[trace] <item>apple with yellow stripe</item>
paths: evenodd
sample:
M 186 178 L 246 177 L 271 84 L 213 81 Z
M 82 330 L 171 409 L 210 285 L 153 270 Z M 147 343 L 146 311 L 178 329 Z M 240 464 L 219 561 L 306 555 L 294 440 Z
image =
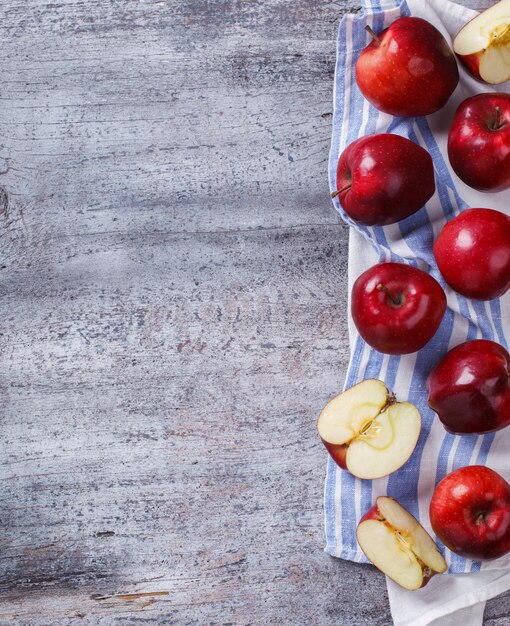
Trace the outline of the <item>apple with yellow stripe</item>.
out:
M 421 427 L 421 417 L 417 408 L 409 402 L 398 402 L 382 381 L 375 379 L 366 379 L 333 398 L 320 413 L 317 424 L 319 435 L 333 459 L 341 468 L 362 479 L 376 479 L 387 475 L 399 469 L 409 458 L 416 447 Z
M 409 590 L 415 590 L 424 586 L 435 574 L 445 572 L 447 566 L 434 541 L 417 520 L 393 498 L 385 496 L 377 497 L 376 503 L 360 520 L 356 532 L 358 543 L 369 560 L 380 570 L 399 585 Z

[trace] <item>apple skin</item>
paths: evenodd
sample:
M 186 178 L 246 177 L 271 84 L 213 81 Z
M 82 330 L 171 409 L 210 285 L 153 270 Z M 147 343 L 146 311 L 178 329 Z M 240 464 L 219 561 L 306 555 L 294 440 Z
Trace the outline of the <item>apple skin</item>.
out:
M 431 198 L 435 191 L 434 169 L 431 156 L 425 149 L 406 138 L 387 133 L 366 136 L 352 142 L 342 153 L 339 159 L 337 169 L 337 186 L 340 203 L 345 211 L 353 220 L 368 226 L 393 224 L 417 212 Z
M 401 17 L 396 20 L 363 50 L 357 61 L 355 72 L 357 83 L 364 97 L 380 111 L 396 116 L 421 116 L 431 114 L 444 106 L 458 84 L 459 74 L 455 56 L 441 33 L 429 22 L 417 17 Z
M 439 364 L 429 374 L 426 384 L 429 395 L 428 404 L 437 414 L 447 431 L 454 434 L 482 434 L 496 431 L 510 425 L 510 355 L 504 347 L 492 341 L 486 340 L 475 340 L 465 342 L 449 351 Z
M 499 558 L 510 551 L 510 485 L 496 472 L 484 466 L 467 466 L 456 470 L 441 480 L 434 491 L 430 504 L 430 519 L 433 530 L 443 543 L 451 550 L 461 556 L 478 560 Z
M 472 188 L 482 191 L 500 191 L 510 187 L 510 95 L 503 93 L 482 93 L 466 99 L 457 108 L 448 137 L 448 155 L 452 167 L 461 180 Z
M 371 346 L 380 352 L 388 354 L 405 354 L 415 352 L 423 347 L 434 335 L 440 324 L 446 309 L 446 296 L 440 285 L 433 277 L 419 269 L 400 263 L 379 263 L 360 275 L 353 285 L 351 300 L 351 307 L 353 320 L 362 338 Z
M 479 68 L 481 59 L 485 50 L 483 49 L 479 52 L 468 55 L 462 55 L 458 54 L 456 55 L 470 75 L 471 75 L 477 80 L 485 83 L 485 81 L 481 78 Z
M 365 521 L 373 519 L 380 521 L 384 521 L 384 518 L 379 511 L 377 504 L 377 499 L 372 507 L 366 511 L 366 512 L 361 518 L 358 523 L 359 524 Z
M 483 208 L 466 209 L 444 226 L 433 247 L 434 256 L 441 274 L 450 287 L 465 297 L 482 300 L 488 300 L 502 296 L 510 287 L 510 217 L 499 211 Z
M 321 440 L 325 446 L 328 452 L 337 465 L 342 469 L 348 471 L 346 460 L 347 456 L 348 444 L 332 444 L 326 441 L 321 437 Z

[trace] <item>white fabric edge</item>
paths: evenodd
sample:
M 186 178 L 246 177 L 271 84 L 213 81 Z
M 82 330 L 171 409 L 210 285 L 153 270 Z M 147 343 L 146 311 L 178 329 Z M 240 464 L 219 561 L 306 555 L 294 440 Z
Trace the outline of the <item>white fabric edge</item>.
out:
M 483 586 L 459 595 L 441 604 L 437 604 L 437 593 L 435 597 L 436 604 L 430 610 L 422 612 L 420 616 L 416 614 L 394 622 L 395 626 L 428 626 L 437 619 L 451 615 L 459 610 L 474 606 L 483 603 L 510 589 L 510 570 L 488 570 L 475 574 L 449 574 L 448 578 L 457 579 L 456 583 L 468 578 L 473 582 L 483 576 L 487 581 Z M 387 587 L 391 606 L 392 595 L 397 595 L 392 600 L 402 603 L 402 588 L 387 578 Z M 435 582 L 438 587 L 442 586 L 442 576 L 436 576 L 429 583 Z M 409 602 L 411 603 L 414 595 L 420 594 L 420 590 L 413 592 L 409 592 Z M 467 621 L 463 621 L 464 626 Z

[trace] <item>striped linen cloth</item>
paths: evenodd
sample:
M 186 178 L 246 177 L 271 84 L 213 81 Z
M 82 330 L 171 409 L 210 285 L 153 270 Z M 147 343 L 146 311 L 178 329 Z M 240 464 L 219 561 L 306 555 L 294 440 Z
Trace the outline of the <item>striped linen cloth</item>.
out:
M 510 192 L 486 194 L 470 189 L 455 176 L 446 157 L 447 133 L 456 108 L 466 97 L 485 91 L 510 91 L 507 85 L 495 88 L 476 82 L 460 67 L 460 83 L 445 108 L 429 117 L 396 118 L 378 111 L 363 98 L 355 82 L 354 65 L 360 53 L 371 39 L 364 29 L 367 24 L 378 33 L 400 16 L 411 15 L 425 18 L 440 30 L 451 45 L 452 37 L 476 12 L 446 0 L 409 0 L 398 3 L 394 0 L 364 0 L 362 14 L 344 16 L 339 27 L 335 83 L 333 128 L 329 167 L 330 189 L 336 189 L 336 168 L 339 155 L 347 145 L 359 137 L 374 133 L 388 132 L 405 136 L 427 149 L 433 158 L 436 180 L 436 192 L 423 210 L 397 224 L 384 227 L 366 227 L 356 224 L 345 215 L 336 198 L 333 203 L 343 219 L 350 224 L 349 257 L 349 293 L 355 279 L 366 269 L 377 262 L 392 261 L 404 262 L 429 272 L 446 290 L 448 308 L 440 328 L 433 339 L 418 353 L 400 356 L 383 355 L 372 349 L 360 338 L 349 315 L 349 332 L 351 356 L 345 383 L 346 388 L 366 378 L 381 378 L 400 400 L 407 399 L 418 407 L 422 416 L 422 429 L 418 444 L 410 460 L 398 471 L 388 477 L 372 481 L 362 481 L 339 469 L 332 460 L 328 459 L 324 504 L 325 510 L 326 552 L 334 556 L 359 562 L 368 562 L 356 543 L 356 524 L 378 495 L 392 495 L 422 522 L 427 530 L 433 534 L 429 523 L 428 506 L 435 486 L 446 474 L 459 467 L 476 464 L 486 465 L 499 472 L 510 482 L 510 429 L 482 436 L 455 436 L 447 433 L 427 403 L 425 380 L 432 367 L 453 347 L 464 341 L 479 338 L 491 339 L 507 347 L 510 336 L 510 292 L 500 299 L 484 302 L 467 299 L 448 288 L 439 273 L 432 254 L 432 244 L 446 222 L 467 207 L 489 207 L 510 214 Z M 483 563 L 463 558 L 449 551 L 440 544 L 452 575 L 493 570 L 510 570 L 510 556 Z M 500 582 L 488 587 L 484 593 L 464 598 L 460 604 L 453 602 L 453 609 L 489 598 L 510 587 L 510 577 L 495 576 Z M 444 600 L 445 607 L 453 597 L 459 597 L 473 583 L 454 583 L 453 596 Z M 430 590 L 441 581 L 442 590 L 455 577 L 437 576 L 427 585 Z M 412 593 L 414 605 L 424 591 Z M 392 611 L 396 623 L 408 623 L 397 620 L 392 601 Z M 414 620 L 410 624 L 431 624 Z

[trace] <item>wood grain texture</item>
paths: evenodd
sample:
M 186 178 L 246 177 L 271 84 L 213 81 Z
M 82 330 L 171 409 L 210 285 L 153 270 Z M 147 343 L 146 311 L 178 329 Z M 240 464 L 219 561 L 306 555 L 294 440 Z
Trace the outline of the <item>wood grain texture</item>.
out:
M 345 311 L 347 231 L 334 214 L 327 193 L 326 166 L 330 134 L 336 28 L 342 12 L 358 10 L 359 2 L 160 0 L 8 0 L 0 4 L 0 29 L 3 45 L 0 126 L 0 284 L 2 323 L 0 331 L 3 444 L 1 490 L 0 623 L 5 625 L 248 624 L 387 625 L 390 620 L 384 578 L 372 569 L 324 556 L 321 503 L 326 455 L 315 434 L 315 419 L 324 402 L 340 388 L 348 359 Z M 504 596 L 488 604 L 487 624 L 506 624 L 510 597 Z

